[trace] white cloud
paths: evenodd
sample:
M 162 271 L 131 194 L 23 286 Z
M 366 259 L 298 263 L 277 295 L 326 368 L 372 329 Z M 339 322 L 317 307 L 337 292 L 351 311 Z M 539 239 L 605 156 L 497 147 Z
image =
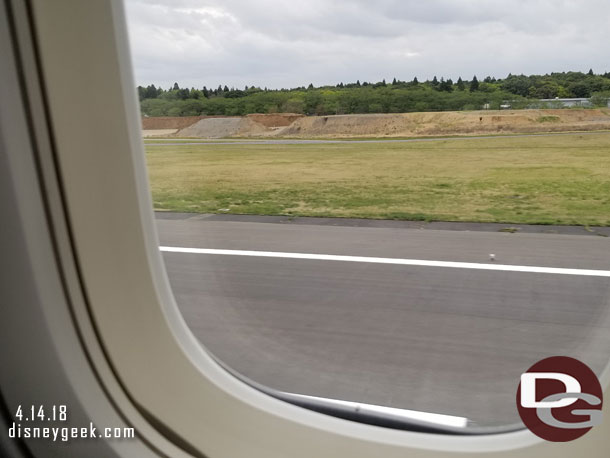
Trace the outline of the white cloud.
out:
M 452 78 L 490 75 L 502 78 L 509 73 L 542 73 L 573 70 L 604 72 L 610 70 L 610 53 L 606 50 L 610 37 L 610 3 L 605 0 L 400 0 L 314 0 L 291 2 L 275 0 L 168 0 L 160 1 L 126 0 L 134 66 L 138 84 L 157 84 L 167 88 L 175 81 L 184 86 L 214 87 L 220 84 L 238 87 L 253 85 L 272 87 L 295 87 L 312 83 L 316 85 L 355 81 L 376 81 L 396 77 L 406 81 L 416 76 L 421 80 L 437 75 Z

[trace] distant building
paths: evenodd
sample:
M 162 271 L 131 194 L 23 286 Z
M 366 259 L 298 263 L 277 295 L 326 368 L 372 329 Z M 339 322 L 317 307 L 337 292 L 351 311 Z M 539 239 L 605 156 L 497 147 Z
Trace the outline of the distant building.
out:
M 543 104 L 549 105 L 555 107 L 591 107 L 592 105 L 591 101 L 587 98 L 555 98 L 551 99 L 542 99 L 538 100 Z
M 551 99 L 539 99 L 530 101 L 526 108 L 559 108 L 582 107 L 594 107 L 590 98 L 553 98 Z M 514 101 L 506 100 L 499 105 L 499 109 L 511 109 Z M 485 110 L 490 110 L 490 103 L 486 103 L 481 107 Z M 608 108 L 610 108 L 610 98 L 608 98 L 607 103 Z
M 501 109 L 510 109 L 511 107 L 510 103 L 508 101 L 504 101 L 499 107 Z M 489 103 L 485 103 L 482 107 L 482 109 L 487 110 L 491 109 L 490 108 L 490 104 Z

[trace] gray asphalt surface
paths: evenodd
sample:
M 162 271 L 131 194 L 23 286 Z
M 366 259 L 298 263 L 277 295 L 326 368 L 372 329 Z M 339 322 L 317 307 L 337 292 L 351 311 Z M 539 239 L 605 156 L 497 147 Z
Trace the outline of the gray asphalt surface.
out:
M 282 391 L 468 417 L 482 426 L 518 423 L 515 396 L 520 374 L 539 359 L 557 354 L 578 357 L 600 374 L 610 355 L 610 279 L 596 277 L 326 261 L 173 253 L 162 254 L 179 307 L 193 333 L 212 353 L 248 378 Z M 166 246 L 369 256 L 487 263 L 492 252 L 500 264 L 610 270 L 610 239 L 587 232 L 583 235 L 547 233 L 506 233 L 480 227 L 476 230 L 441 230 L 404 227 L 375 227 L 322 224 L 287 224 L 278 219 L 243 218 L 231 221 L 209 216 L 159 214 L 157 220 L 161 245 Z
M 585 132 L 568 132 L 546 133 L 519 134 L 509 135 L 494 135 L 464 136 L 419 138 L 399 139 L 363 139 L 359 140 L 323 139 L 214 139 L 214 141 L 178 141 L 166 140 L 152 137 L 146 138 L 155 142 L 145 142 L 145 146 L 181 146 L 204 145 L 268 145 L 276 144 L 280 145 L 285 144 L 323 144 L 346 143 L 400 143 L 423 142 L 450 140 L 463 140 L 504 138 L 509 137 L 515 138 L 530 137 L 541 137 L 563 135 L 587 135 L 605 133 L 610 133 L 607 131 L 589 131 Z

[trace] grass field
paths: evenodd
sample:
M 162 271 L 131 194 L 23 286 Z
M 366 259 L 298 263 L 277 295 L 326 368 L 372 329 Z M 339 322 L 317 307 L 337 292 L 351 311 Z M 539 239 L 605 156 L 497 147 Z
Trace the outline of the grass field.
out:
M 147 145 L 147 158 L 155 209 L 185 212 L 347 217 L 444 221 L 468 221 L 549 224 L 610 225 L 610 133 L 598 133 L 532 137 L 513 137 L 481 139 L 454 139 L 408 143 L 269 145 Z

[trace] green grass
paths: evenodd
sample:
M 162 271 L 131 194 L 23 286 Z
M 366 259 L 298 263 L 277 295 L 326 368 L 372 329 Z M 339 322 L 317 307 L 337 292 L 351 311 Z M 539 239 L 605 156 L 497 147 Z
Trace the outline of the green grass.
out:
M 610 134 L 600 134 L 448 140 L 410 143 L 268 145 L 225 145 L 151 146 L 146 150 L 155 209 L 187 212 L 349 217 L 389 219 L 464 221 L 543 224 L 610 225 Z

